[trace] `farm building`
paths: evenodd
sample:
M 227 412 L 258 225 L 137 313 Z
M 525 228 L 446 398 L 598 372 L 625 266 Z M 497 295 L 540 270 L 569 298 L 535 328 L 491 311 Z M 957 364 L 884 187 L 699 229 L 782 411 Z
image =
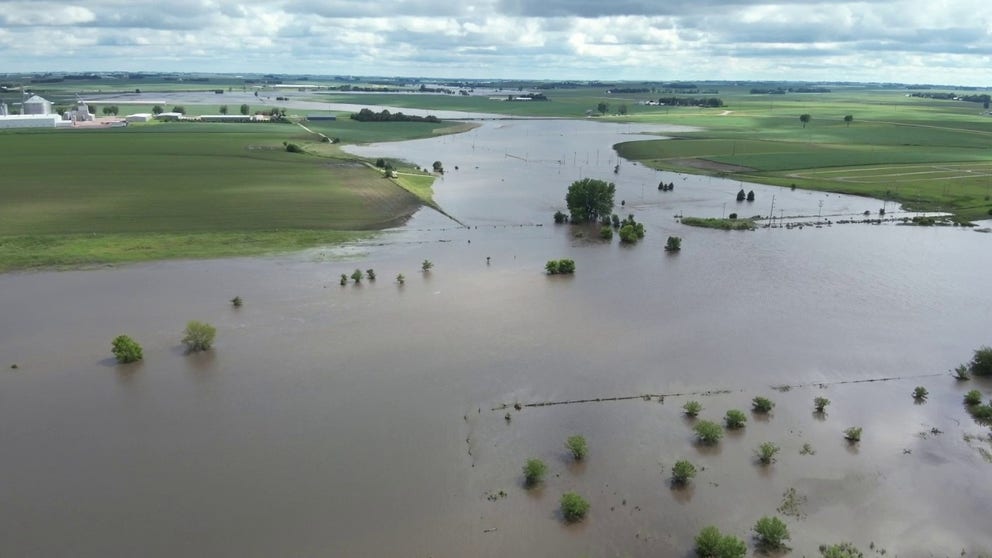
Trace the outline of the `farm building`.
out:
M 87 104 L 81 101 L 77 103 L 76 108 L 65 112 L 62 119 L 76 122 L 95 121 L 95 115 L 90 112 Z
M 138 113 L 134 114 L 128 115 L 124 118 L 126 122 L 148 122 L 152 120 L 153 116 L 148 113 Z
M 334 121 L 338 118 L 334 115 L 326 115 L 315 114 L 311 115 L 307 115 L 306 119 L 309 121 Z
M 181 119 L 184 115 L 178 112 L 163 112 L 154 117 L 158 120 L 167 121 L 177 121 Z
M 47 115 L 52 114 L 52 103 L 49 101 L 39 96 L 35 95 L 23 102 L 22 107 L 22 113 L 25 115 Z
M 203 115 L 198 118 L 203 122 L 251 122 L 255 120 L 254 116 L 246 115 Z
M 46 115 L 34 114 L 27 114 L 23 115 L 12 115 L 0 116 L 0 129 L 27 128 L 54 128 L 58 126 L 61 119 L 58 115 L 50 114 Z

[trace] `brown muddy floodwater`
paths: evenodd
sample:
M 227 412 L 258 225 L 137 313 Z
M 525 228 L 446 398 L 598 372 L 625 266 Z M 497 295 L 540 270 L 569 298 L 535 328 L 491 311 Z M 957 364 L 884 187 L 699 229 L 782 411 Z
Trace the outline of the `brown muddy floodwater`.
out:
M 276 258 L 154 263 L 117 269 L 0 274 L 0 556 L 260 556 L 691 556 L 694 535 L 709 523 L 749 540 L 749 528 L 763 515 L 773 515 L 790 488 L 798 499 L 787 520 L 794 556 L 815 556 L 818 544 L 848 540 L 898 556 L 974 556 L 992 549 L 989 429 L 973 423 L 960 403 L 969 388 L 992 397 L 990 382 L 955 382 L 945 373 L 991 340 L 990 237 L 962 229 L 856 225 L 733 233 L 683 227 L 672 214 L 718 216 L 740 183 L 659 173 L 625 162 L 613 176 L 610 146 L 630 128 L 582 122 L 490 123 L 465 136 L 362 148 L 364 152 L 430 162 L 439 158 L 450 171 L 437 187 L 439 203 L 469 229 L 427 211 L 374 242 Z M 579 229 L 549 223 L 570 181 L 581 175 L 615 179 L 626 209 L 648 225 L 645 241 L 631 248 L 574 236 Z M 701 418 L 719 420 L 728 408 L 746 409 L 757 394 L 776 401 L 770 418 L 748 414 L 748 425 L 713 448 L 698 448 L 680 408 L 691 397 L 703 403 Z M 881 205 L 874 200 L 753 186 L 766 213 L 773 194 L 787 215 L 805 214 L 852 214 Z M 187 357 L 178 345 L 182 327 L 193 318 L 218 326 L 216 349 Z M 558 516 L 558 497 L 571 489 L 593 504 L 586 522 L 566 527 Z M 144 362 L 120 367 L 111 360 L 110 341 L 124 332 L 144 345 Z M 547 461 L 551 472 L 538 490 L 524 490 L 520 468 L 530 456 Z M 688 489 L 671 490 L 668 470 L 681 457 L 703 469 Z M 570 462 L 562 442 L 576 432 L 588 438 L 589 457 L 581 466 Z M 658 397 L 514 409 L 511 404 L 642 395 L 669 394 Z M 546 259 L 575 258 L 576 276 L 548 278 L 541 273 Z M 357 268 L 377 270 L 377 282 L 340 287 L 336 278 Z M 782 446 L 776 464 L 758 467 L 752 453 L 763 440 Z M 667 256 L 662 248 L 669 233 L 684 237 L 682 253 Z M 849 445 L 841 435 L 849 425 L 865 428 L 861 444 Z M 821 395 L 833 400 L 825 417 L 812 414 L 812 399 Z M 929 401 L 917 406 L 909 394 L 917 384 L 929 388 Z M 580 170 L 580 146 L 603 163 Z M 675 192 L 656 191 L 660 179 L 676 181 Z M 418 271 L 424 258 L 436 264 L 428 275 Z M 246 302 L 239 310 L 227 301 L 237 294 Z M 876 378 L 900 378 L 882 382 L 841 383 Z

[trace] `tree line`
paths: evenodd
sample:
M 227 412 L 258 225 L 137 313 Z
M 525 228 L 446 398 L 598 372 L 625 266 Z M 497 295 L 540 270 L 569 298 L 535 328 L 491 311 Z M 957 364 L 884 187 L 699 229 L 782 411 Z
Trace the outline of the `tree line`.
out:
M 674 96 L 659 98 L 658 103 L 662 105 L 687 106 L 719 107 L 723 107 L 724 103 L 720 98 L 712 97 L 707 98 L 685 97 L 679 97 Z
M 436 116 L 430 115 L 424 117 L 411 115 L 407 115 L 401 112 L 393 113 L 385 109 L 377 113 L 367 108 L 363 108 L 357 113 L 350 114 L 351 119 L 363 122 L 422 122 L 437 123 L 441 121 Z

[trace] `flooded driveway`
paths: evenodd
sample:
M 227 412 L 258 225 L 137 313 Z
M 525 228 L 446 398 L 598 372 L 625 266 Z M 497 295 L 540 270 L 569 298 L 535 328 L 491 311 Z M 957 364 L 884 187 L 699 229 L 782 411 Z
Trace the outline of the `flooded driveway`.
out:
M 959 402 L 964 391 L 978 388 L 988 400 L 992 384 L 975 380 L 958 384 L 945 373 L 990 340 L 989 237 L 963 229 L 857 225 L 735 233 L 682 227 L 674 214 L 717 216 L 733 208 L 744 215 L 768 212 L 772 195 L 786 214 L 855 214 L 880 204 L 875 200 L 757 186 L 755 204 L 736 206 L 737 182 L 662 173 L 616 159 L 609 146 L 648 129 L 592 122 L 491 122 L 469 134 L 362 148 L 362 155 L 404 158 L 425 165 L 441 159 L 448 171 L 435 188 L 437 202 L 469 228 L 427 210 L 373 242 L 273 258 L 153 263 L 114 269 L 0 275 L 0 555 L 23 556 L 630 556 L 689 555 L 696 532 L 711 523 L 744 539 L 759 516 L 778 514 L 789 524 L 795 555 L 812 555 L 819 544 L 852 540 L 867 551 L 870 542 L 894 555 L 978 553 L 992 548 L 988 528 L 988 428 L 975 425 Z M 625 209 L 647 225 L 647 237 L 634 247 L 603 243 L 590 231 L 551 224 L 569 183 L 582 175 L 615 180 Z M 703 403 L 701 418 L 719 420 L 728 408 L 746 409 L 757 394 L 777 402 L 771 417 L 748 414 L 748 425 L 713 448 L 698 447 L 679 407 L 691 397 Z M 182 327 L 193 318 L 218 326 L 217 346 L 207 354 L 184 355 L 179 345 Z M 574 489 L 593 503 L 586 522 L 566 527 L 556 514 L 558 497 Z M 144 345 L 144 362 L 121 367 L 111 361 L 110 341 L 125 332 Z M 666 477 L 673 461 L 688 457 L 702 470 L 689 489 L 672 491 Z M 530 456 L 544 459 L 551 472 L 537 491 L 522 488 L 521 467 Z M 578 466 L 567 457 L 563 440 L 576 432 L 589 439 L 589 458 Z M 567 257 L 577 261 L 575 277 L 546 277 L 544 261 Z M 752 452 L 764 440 L 783 447 L 775 464 L 758 466 Z M 338 275 L 374 267 L 378 281 L 339 287 Z M 632 399 L 534 407 L 526 404 L 642 395 Z M 684 237 L 682 253 L 669 256 L 661 249 L 670 233 Z M 849 445 L 841 431 L 851 425 L 865 428 L 861 444 Z M 929 388 L 929 402 L 917 406 L 909 394 L 917 384 Z M 816 395 L 833 401 L 824 417 L 811 412 Z M 786 516 L 776 511 L 791 488 L 796 494 Z M 662 179 L 677 183 L 673 193 L 656 191 Z M 424 258 L 436 264 L 430 274 L 419 271 Z M 228 301 L 237 294 L 246 302 L 237 310 Z

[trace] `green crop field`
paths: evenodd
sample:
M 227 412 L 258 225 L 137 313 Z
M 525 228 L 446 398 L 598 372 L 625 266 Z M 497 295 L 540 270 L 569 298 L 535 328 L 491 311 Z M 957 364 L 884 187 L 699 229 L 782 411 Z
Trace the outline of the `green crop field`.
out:
M 0 132 L 0 149 L 5 155 L 4 179 L 0 184 L 0 270 L 50 266 L 68 266 L 153 259 L 255 254 L 336 242 L 399 223 L 430 198 L 430 176 L 409 180 L 410 192 L 398 181 L 388 180 L 362 162 L 340 152 L 336 145 L 315 142 L 318 137 L 293 124 L 242 124 L 162 123 L 117 129 L 18 131 Z M 368 141 L 429 136 L 440 128 L 437 124 L 400 123 L 371 127 L 347 119 L 320 127 L 326 133 Z M 309 151 L 303 154 L 286 152 L 284 142 L 297 143 Z

